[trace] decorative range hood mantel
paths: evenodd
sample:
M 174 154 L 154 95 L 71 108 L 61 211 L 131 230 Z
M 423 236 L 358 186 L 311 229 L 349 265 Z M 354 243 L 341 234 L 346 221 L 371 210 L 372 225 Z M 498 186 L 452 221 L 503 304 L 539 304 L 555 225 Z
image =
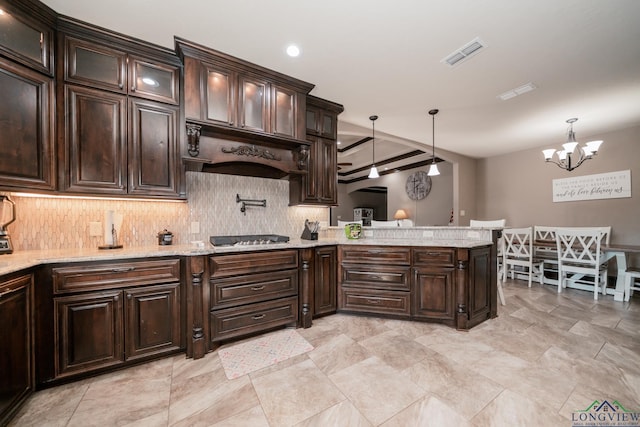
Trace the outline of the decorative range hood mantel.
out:
M 187 124 L 188 155 L 182 157 L 188 171 L 230 174 L 279 179 L 292 174 L 306 174 L 308 169 L 309 145 L 296 140 L 285 143 L 279 139 L 253 135 L 249 132 L 244 133 L 234 132 L 226 134 L 204 125 L 191 122 Z

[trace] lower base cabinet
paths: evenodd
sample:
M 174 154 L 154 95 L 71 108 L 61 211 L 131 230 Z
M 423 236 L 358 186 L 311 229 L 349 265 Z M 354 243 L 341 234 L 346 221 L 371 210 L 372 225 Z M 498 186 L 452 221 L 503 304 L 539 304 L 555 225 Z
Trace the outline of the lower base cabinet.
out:
M 0 425 L 5 425 L 31 393 L 34 388 L 33 355 L 32 344 L 33 337 L 31 325 L 32 299 L 32 274 L 0 278 L 0 340 L 2 351 L 0 355 Z
M 183 327 L 181 304 L 180 259 L 139 261 L 64 266 L 53 268 L 53 299 L 55 374 L 56 379 L 95 372 L 138 360 L 176 352 L 184 348 Z

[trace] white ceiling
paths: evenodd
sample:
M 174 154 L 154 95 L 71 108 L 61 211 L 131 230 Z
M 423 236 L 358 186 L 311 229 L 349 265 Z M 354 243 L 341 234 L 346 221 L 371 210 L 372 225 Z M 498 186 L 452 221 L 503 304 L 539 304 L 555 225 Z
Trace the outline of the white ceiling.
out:
M 574 127 L 578 140 L 597 134 L 640 124 L 640 0 L 405 0 L 378 2 L 359 0 L 267 0 L 182 0 L 178 2 L 166 0 L 43 0 L 46 5 L 61 13 L 173 49 L 175 35 L 315 84 L 312 94 L 343 104 L 346 110 L 340 117 L 339 134 L 346 140 L 371 135 L 370 115 L 377 113 L 376 132 L 397 136 L 431 152 L 432 132 L 430 109 L 441 109 L 435 120 L 436 156 L 440 148 L 479 159 L 536 147 L 559 147 L 565 138 L 568 117 L 580 118 Z M 440 61 L 478 36 L 487 46 L 479 54 L 451 68 Z M 503 102 L 496 96 L 531 81 L 538 89 Z M 395 155 L 401 148 L 376 137 L 376 158 Z M 300 46 L 302 53 L 298 58 L 288 58 L 283 51 L 292 42 Z M 371 156 L 369 143 L 360 150 L 366 160 Z

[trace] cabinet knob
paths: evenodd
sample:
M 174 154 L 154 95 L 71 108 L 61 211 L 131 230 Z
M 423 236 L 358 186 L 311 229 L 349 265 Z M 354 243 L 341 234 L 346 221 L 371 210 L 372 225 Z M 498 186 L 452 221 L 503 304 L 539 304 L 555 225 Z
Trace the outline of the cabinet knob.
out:
M 127 299 L 130 300 L 132 299 L 132 294 L 128 293 L 127 294 Z

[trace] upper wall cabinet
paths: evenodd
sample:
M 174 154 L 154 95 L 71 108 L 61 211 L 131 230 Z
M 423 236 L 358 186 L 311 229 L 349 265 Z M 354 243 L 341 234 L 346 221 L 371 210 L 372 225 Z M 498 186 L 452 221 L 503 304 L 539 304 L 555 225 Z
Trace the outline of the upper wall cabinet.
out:
M 51 76 L 54 74 L 53 54 L 55 13 L 41 4 L 37 5 L 26 2 L 11 2 L 0 0 L 0 54 L 33 69 Z
M 304 142 L 306 137 L 305 124 L 305 112 L 306 96 L 313 85 L 182 39 L 176 38 L 176 48 L 184 63 L 184 94 L 185 114 L 187 122 L 197 123 L 213 133 L 238 136 L 240 138 L 258 138 L 278 146 L 279 141 L 286 144 Z
M 61 147 L 59 180 L 63 191 L 73 193 L 179 199 L 184 197 L 184 170 L 180 161 L 179 146 L 180 125 L 179 82 L 181 67 L 178 57 L 171 51 L 66 18 L 59 18 L 59 50 L 65 54 L 58 66 L 58 98 L 63 101 L 64 113 L 58 115 L 59 138 Z
M 25 2 L 14 2 L 10 4 L 0 0 L 0 73 L 0 154 L 0 188 L 10 191 L 21 190 L 54 190 L 56 185 L 55 152 L 55 100 L 53 74 L 53 50 L 50 46 L 53 42 L 53 23 L 55 19 L 53 12 Z

